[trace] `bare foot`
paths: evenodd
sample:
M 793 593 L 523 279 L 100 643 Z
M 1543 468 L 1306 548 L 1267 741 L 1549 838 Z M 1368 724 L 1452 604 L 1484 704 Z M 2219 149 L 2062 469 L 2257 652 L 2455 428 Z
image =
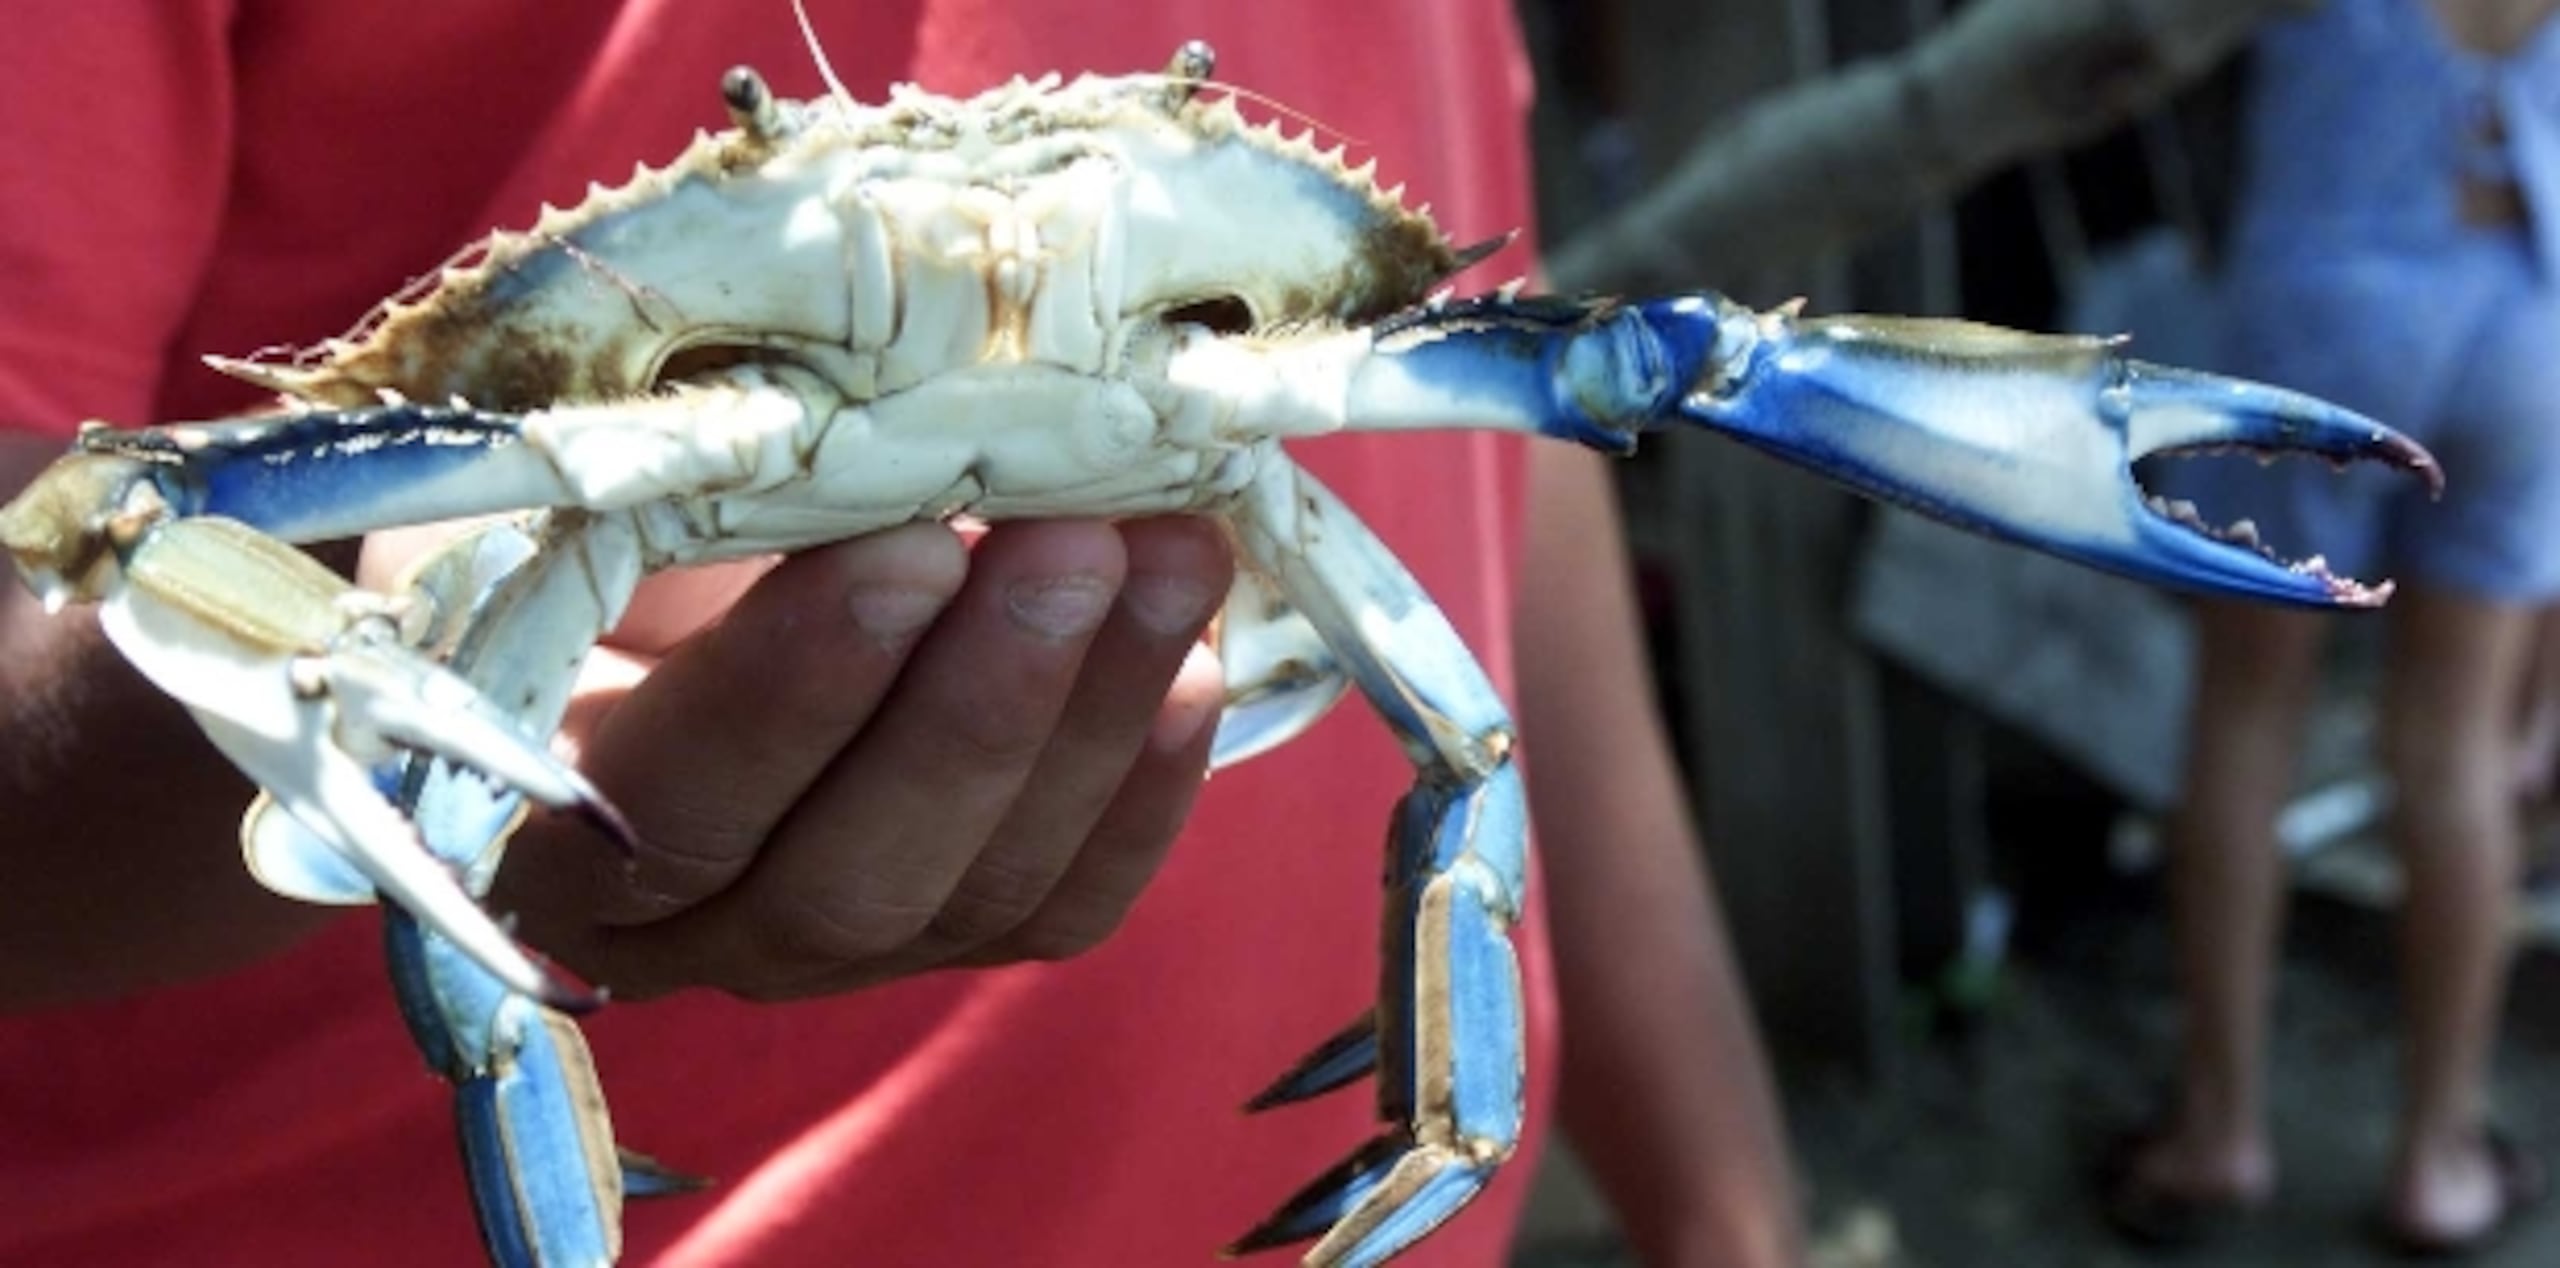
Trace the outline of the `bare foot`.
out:
M 2276 1184 L 2274 1160 L 2262 1134 L 2213 1132 L 2179 1127 L 2132 1139 L 2111 1163 L 2102 1196 L 2108 1221 L 2124 1236 L 2156 1247 L 2183 1247 L 2209 1239 L 2228 1221 L 2264 1206 Z
M 2262 1134 L 2212 1131 L 2180 1126 L 2144 1140 L 2134 1156 L 2129 1178 L 2133 1184 L 2182 1200 L 2249 1207 L 2263 1204 L 2273 1193 L 2276 1175 L 2273 1155 Z
M 2449 1253 L 2486 1242 L 2519 1210 L 2540 1200 L 2547 1183 L 2540 1164 L 2503 1139 L 2483 1132 L 2464 1139 L 2404 1145 L 2393 1168 L 2384 1214 L 2392 1240 L 2415 1249 Z

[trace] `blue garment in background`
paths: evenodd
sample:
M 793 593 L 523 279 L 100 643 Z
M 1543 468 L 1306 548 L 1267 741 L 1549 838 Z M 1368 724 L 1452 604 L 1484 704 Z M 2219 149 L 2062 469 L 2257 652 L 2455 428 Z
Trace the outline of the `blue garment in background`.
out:
M 2218 523 L 2249 517 L 2281 555 L 2324 553 L 2338 571 L 2367 578 L 2384 575 L 2484 599 L 2535 602 L 2560 597 L 2560 222 L 2560 21 L 2549 22 L 2509 57 L 2493 59 L 2454 46 L 2425 0 L 2330 0 L 2312 15 L 2272 26 L 2259 44 L 2241 195 L 2221 288 L 2224 369 L 2331 398 L 2405 430 L 2435 451 L 2450 480 L 2445 500 L 2431 505 L 2412 483 L 2370 470 L 2338 475 L 2320 464 L 2192 463 L 2170 481 Z M 2465 224 L 2460 197 L 2466 174 L 2476 183 L 2515 185 L 2530 213 L 2521 224 Z

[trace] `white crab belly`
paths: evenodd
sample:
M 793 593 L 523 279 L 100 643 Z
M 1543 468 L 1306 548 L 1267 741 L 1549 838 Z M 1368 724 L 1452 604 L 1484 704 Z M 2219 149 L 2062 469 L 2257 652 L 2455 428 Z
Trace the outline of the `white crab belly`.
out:
M 1123 383 L 1041 365 L 1007 364 L 945 374 L 903 392 L 837 410 L 799 461 L 800 470 L 756 493 L 706 499 L 698 520 L 711 530 L 695 559 L 789 550 L 913 521 L 965 515 L 984 520 L 1085 515 L 1116 517 L 1193 510 L 1219 505 L 1250 481 L 1274 443 L 1208 447 L 1177 442 L 1136 390 Z

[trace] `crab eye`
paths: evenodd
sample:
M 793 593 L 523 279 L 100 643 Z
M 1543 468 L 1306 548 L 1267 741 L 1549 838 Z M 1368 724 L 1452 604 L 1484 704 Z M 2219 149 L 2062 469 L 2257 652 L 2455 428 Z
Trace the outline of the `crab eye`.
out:
M 1242 298 L 1232 295 L 1218 295 L 1204 297 L 1174 306 L 1165 312 L 1162 319 L 1166 325 L 1185 324 L 1203 327 L 1216 334 L 1232 335 L 1250 332 L 1257 326 L 1252 309 Z

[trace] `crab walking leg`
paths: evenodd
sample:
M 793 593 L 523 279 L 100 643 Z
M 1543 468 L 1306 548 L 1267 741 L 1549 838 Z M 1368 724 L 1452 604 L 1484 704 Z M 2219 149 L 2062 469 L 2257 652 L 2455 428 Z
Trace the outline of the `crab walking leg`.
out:
M 1321 635 L 1274 591 L 1271 582 L 1246 570 L 1238 574 L 1218 621 L 1218 649 L 1227 679 L 1226 699 L 1211 750 L 1210 767 L 1214 772 L 1286 744 L 1322 718 L 1348 689 L 1349 681 Z
M 1382 1263 L 1437 1227 L 1479 1192 L 1517 1145 L 1523 1117 L 1524 1018 L 1521 976 L 1508 935 L 1522 908 L 1527 846 L 1523 792 L 1511 758 L 1513 728 L 1498 694 L 1448 622 L 1386 548 L 1340 501 L 1294 464 L 1276 458 L 1245 493 L 1234 520 L 1251 559 L 1332 644 L 1349 676 L 1396 734 L 1418 768 L 1418 782 L 1395 810 L 1390 835 L 1383 978 L 1372 1042 L 1350 1033 L 1328 1042 L 1301 1070 L 1320 1069 L 1306 1083 L 1341 1082 L 1377 1052 L 1380 1114 L 1394 1125 L 1293 1198 L 1232 1248 L 1240 1253 L 1317 1237 L 1305 1264 L 1359 1268 Z
M 577 807 L 628 844 L 628 830 L 591 787 L 526 736 L 555 730 L 579 663 L 618 616 L 648 565 L 685 556 L 710 538 L 677 497 L 733 478 L 769 476 L 774 455 L 795 453 L 810 416 L 800 398 L 748 368 L 733 381 L 624 404 L 507 415 L 399 404 L 120 433 L 97 430 L 0 514 L 0 539 L 49 603 L 102 600 L 103 618 L 127 658 L 193 709 L 209 737 L 266 791 L 244 820 L 242 840 L 254 873 L 284 894 L 328 903 L 390 899 L 388 953 L 403 1014 L 429 1064 L 455 1084 L 457 1125 L 484 1242 L 502 1265 L 606 1264 L 616 1255 L 623 1196 L 687 1188 L 682 1178 L 618 1154 L 582 1038 L 554 1009 L 588 1008 L 594 999 L 550 978 L 479 906 L 524 799 Z M 556 502 L 535 538 L 513 524 L 481 529 L 447 545 L 391 601 L 364 595 L 285 542 Z
M 525 797 L 583 809 L 627 840 L 629 831 L 579 776 L 528 737 L 555 728 L 577 663 L 620 610 L 641 573 L 640 515 L 557 517 L 544 555 L 512 525 L 471 532 L 435 555 L 400 599 L 365 595 L 282 541 L 226 517 L 174 518 L 168 494 L 193 490 L 246 505 L 259 500 L 213 480 L 190 485 L 138 455 L 93 449 L 68 460 L 0 515 L 0 538 L 48 602 L 99 600 L 104 629 L 139 670 L 189 707 L 211 740 L 264 790 L 242 824 L 251 869 L 281 893 L 337 904 L 388 898 L 392 973 L 403 1012 L 428 1062 L 457 1085 L 456 1116 L 485 1242 L 509 1266 L 610 1263 L 618 1243 L 624 1175 L 582 1039 L 558 1009 L 593 1004 L 528 957 L 477 904 Z M 472 673 L 465 678 L 427 658 L 440 650 Z
M 435 925 L 398 908 L 386 912 L 386 954 L 401 1014 L 427 1064 L 454 1086 L 457 1139 L 483 1245 L 499 1268 L 552 1268 L 610 1264 L 619 1255 L 624 1198 L 692 1187 L 690 1182 L 616 1151 L 609 1111 L 586 1044 L 573 1022 L 517 994 Z M 450 629 L 429 631 L 429 641 L 449 644 L 449 666 L 488 699 L 504 704 L 526 726 L 549 732 L 564 714 L 575 673 L 602 631 L 618 620 L 643 571 L 644 529 L 635 515 L 569 514 L 494 526 L 449 543 L 414 571 L 410 583 L 435 595 L 437 609 L 457 614 Z M 401 801 L 437 856 L 463 870 L 484 893 L 521 812 L 520 799 L 440 762 L 413 762 L 401 782 Z
M 604 1097 L 583 1038 L 570 1020 L 505 987 L 452 944 L 397 908 L 386 911 L 386 952 L 403 1018 L 431 1067 L 454 1085 L 454 1115 L 470 1194 L 485 1250 L 498 1268 L 582 1268 L 612 1264 L 620 1252 L 623 1185 Z
M 454 1089 L 454 1121 L 468 1189 L 483 1244 L 495 1268 L 584 1268 L 612 1264 L 620 1253 L 624 1201 L 690 1191 L 707 1182 L 668 1171 L 645 1157 L 616 1149 L 608 1105 L 588 1048 L 573 1020 L 508 989 L 452 944 L 396 907 L 386 910 L 385 948 L 401 1013 L 423 1057 Z
M 2288 565 L 2244 542 L 2193 531 L 2149 507 L 2131 463 L 2152 454 L 2227 447 L 2391 464 L 2440 487 L 2441 475 L 2424 449 L 2376 421 L 2316 399 L 2270 386 L 2128 361 L 2113 340 L 2034 335 L 1959 321 L 1847 316 L 1802 320 L 1790 308 L 1761 314 L 1710 293 L 1638 303 L 1489 299 L 1440 304 L 1358 331 L 1302 341 L 1234 340 L 1190 330 L 1167 352 L 1161 408 L 1187 428 L 1246 436 L 1461 426 L 1523 431 L 1623 453 L 1641 433 L 1684 422 L 1717 431 L 1867 494 L 1970 529 L 2150 583 L 2318 607 L 2378 605 L 2389 590 L 2329 574 L 2317 561 Z

